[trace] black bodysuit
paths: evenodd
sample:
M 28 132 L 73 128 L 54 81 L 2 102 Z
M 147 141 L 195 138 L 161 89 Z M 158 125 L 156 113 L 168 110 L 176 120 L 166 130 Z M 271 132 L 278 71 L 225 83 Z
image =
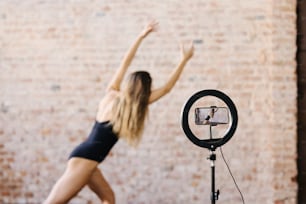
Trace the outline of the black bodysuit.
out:
M 96 121 L 92 130 L 90 134 L 87 139 L 73 150 L 70 155 L 69 158 L 74 157 L 79 157 L 88 159 L 93 160 L 99 162 L 99 163 L 103 161 L 108 154 L 111 149 L 116 143 L 118 139 L 117 135 L 113 133 L 112 129 L 112 125 L 107 121 L 105 122 L 101 122 L 101 123 Z

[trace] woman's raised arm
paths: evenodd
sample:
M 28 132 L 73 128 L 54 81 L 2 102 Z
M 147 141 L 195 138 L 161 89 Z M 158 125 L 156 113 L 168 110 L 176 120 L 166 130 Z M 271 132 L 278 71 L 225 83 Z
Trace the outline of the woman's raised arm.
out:
M 138 36 L 135 41 L 131 46 L 125 55 L 118 69 L 112 79 L 108 85 L 107 90 L 120 90 L 120 86 L 124 76 L 136 53 L 136 52 L 142 41 L 147 35 L 153 31 L 155 31 L 158 23 L 155 21 L 153 21 L 148 24 Z
M 190 43 L 190 45 L 186 48 L 182 43 L 181 46 L 181 59 L 178 65 L 177 66 L 170 75 L 170 76 L 168 80 L 165 84 L 165 85 L 157 89 L 153 90 L 151 94 L 149 99 L 149 103 L 153 103 L 166 94 L 173 88 L 175 84 L 182 72 L 186 64 L 193 55 L 194 48 L 192 43 Z

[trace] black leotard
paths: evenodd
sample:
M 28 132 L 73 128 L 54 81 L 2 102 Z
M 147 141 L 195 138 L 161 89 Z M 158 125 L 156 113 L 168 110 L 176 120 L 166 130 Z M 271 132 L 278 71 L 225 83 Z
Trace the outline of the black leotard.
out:
M 100 122 L 102 123 L 96 121 L 92 130 L 90 134 L 87 139 L 73 150 L 70 155 L 69 158 L 74 157 L 79 157 L 88 159 L 93 160 L 99 162 L 99 163 L 103 161 L 111 149 L 116 143 L 118 141 L 118 137 L 112 131 L 112 126 L 108 121 L 104 122 Z

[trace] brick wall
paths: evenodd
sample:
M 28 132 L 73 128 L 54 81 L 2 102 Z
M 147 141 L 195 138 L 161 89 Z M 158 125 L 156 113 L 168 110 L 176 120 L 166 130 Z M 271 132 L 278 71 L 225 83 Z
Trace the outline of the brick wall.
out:
M 144 24 L 150 19 L 157 19 L 160 23 L 160 30 L 152 35 L 142 44 L 130 70 L 143 69 L 151 72 L 155 86 L 161 85 L 179 60 L 178 40 L 195 40 L 195 54 L 172 92 L 151 107 L 149 122 L 140 146 L 136 149 L 129 147 L 122 140 L 115 146 L 110 155 L 100 166 L 114 189 L 118 203 L 210 203 L 210 165 L 207 159 L 209 152 L 192 144 L 185 136 L 180 125 L 180 112 L 185 101 L 195 92 L 205 89 L 218 89 L 229 95 L 236 104 L 239 114 L 239 123 L 235 136 L 222 148 L 247 203 L 287 204 L 296 203 L 297 186 L 296 147 L 296 64 L 295 60 L 296 44 L 296 2 L 289 0 L 257 0 L 245 1 L 225 0 L 161 1 L 124 1 L 114 0 L 68 1 L 54 0 L 44 1 L 32 0 L 24 1 L 0 1 L 0 137 L 0 203 L 41 203 L 54 183 L 63 172 L 68 155 L 74 146 L 85 138 L 92 127 L 98 101 L 103 95 L 106 84 L 118 66 L 124 53 Z M 216 186 L 221 192 L 218 203 L 236 204 L 240 202 L 240 197 L 217 149 L 216 174 Z M 95 195 L 85 188 L 71 203 L 97 203 Z

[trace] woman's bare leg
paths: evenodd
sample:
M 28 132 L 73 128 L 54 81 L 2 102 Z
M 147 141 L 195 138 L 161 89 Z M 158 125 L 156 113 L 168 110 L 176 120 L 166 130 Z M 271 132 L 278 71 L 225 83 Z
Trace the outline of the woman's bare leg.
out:
M 68 164 L 66 170 L 62 176 L 57 182 L 54 186 L 47 199 L 44 204 L 59 204 L 66 203 L 71 199 L 88 183 L 90 178 L 95 170 L 98 164 L 98 162 L 86 159 L 80 158 L 71 158 L 68 162 Z
M 101 172 L 98 168 L 96 168 L 89 180 L 88 185 L 92 191 L 94 191 L 101 200 L 103 204 L 114 204 L 115 202 L 115 197 L 114 193 L 112 189 L 108 183 L 105 179 Z

